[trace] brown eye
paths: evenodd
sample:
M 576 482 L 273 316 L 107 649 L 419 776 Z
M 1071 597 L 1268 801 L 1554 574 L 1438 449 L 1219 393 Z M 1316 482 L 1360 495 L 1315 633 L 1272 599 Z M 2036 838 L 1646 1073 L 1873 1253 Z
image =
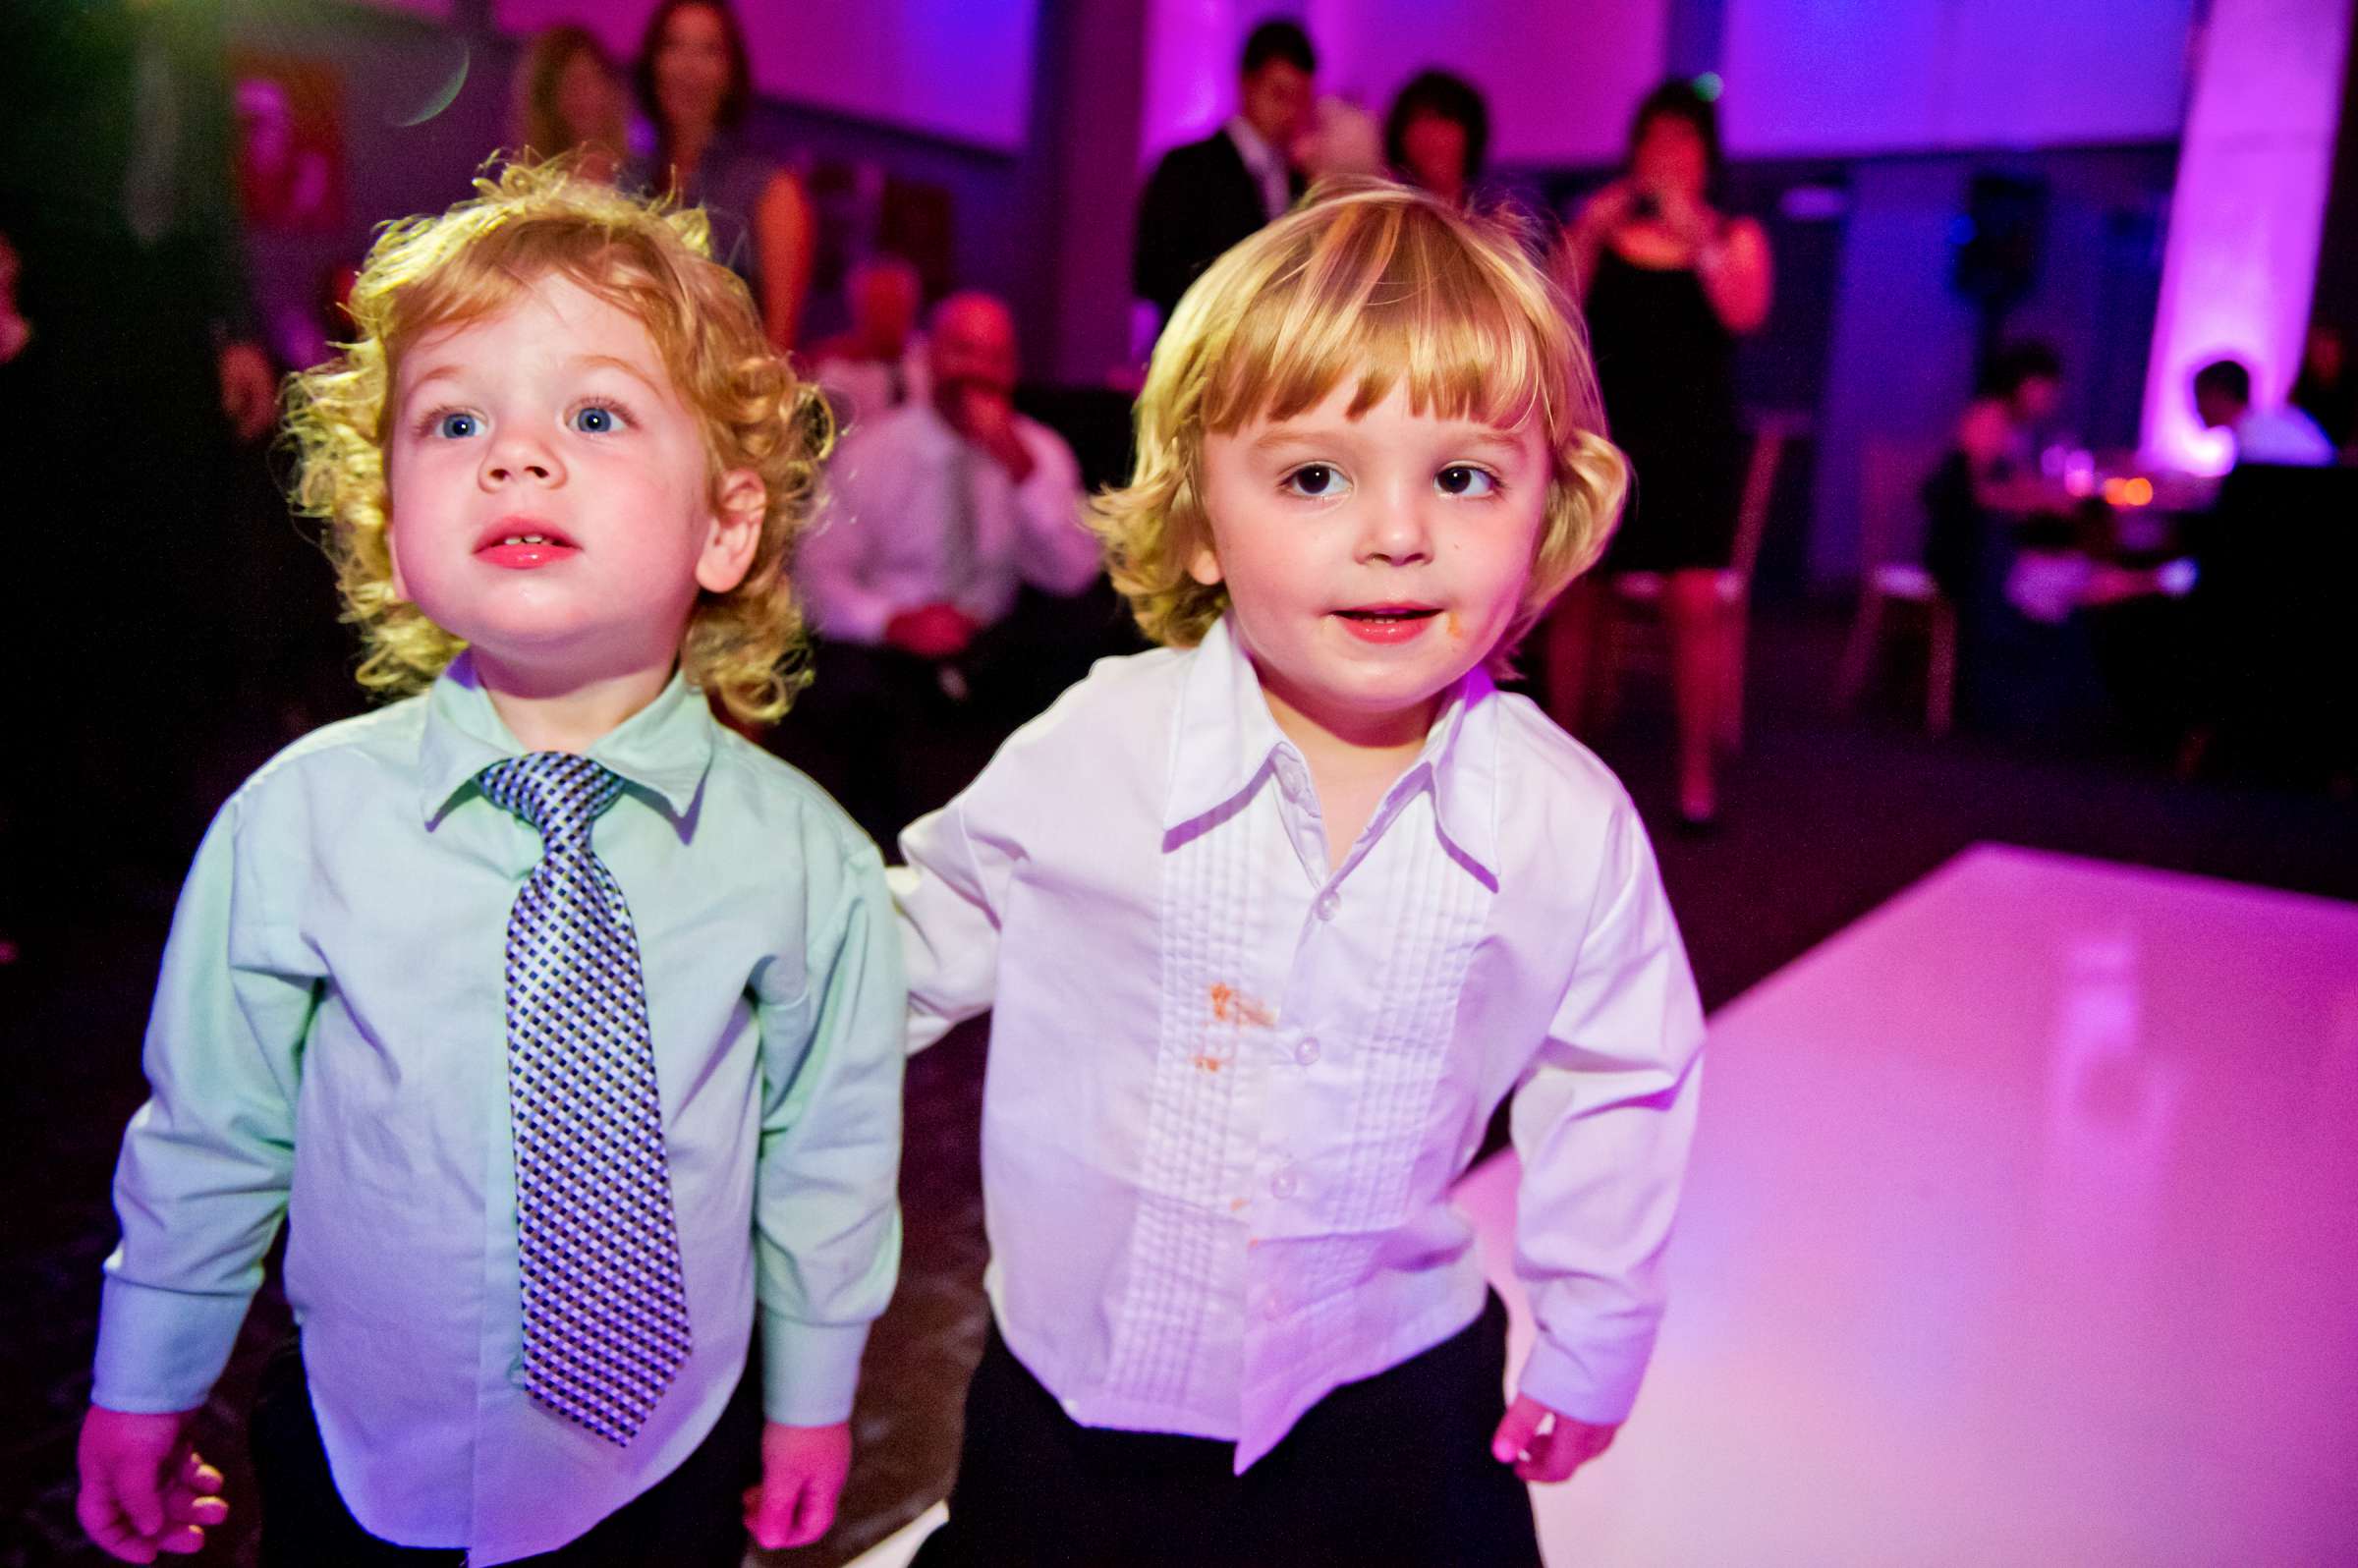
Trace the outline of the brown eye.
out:
M 1488 471 L 1472 465 L 1452 465 L 1441 470 L 1436 476 L 1435 484 L 1445 495 L 1481 498 L 1493 493 L 1497 486 L 1495 477 Z
M 1294 493 L 1309 498 L 1328 498 L 1342 493 L 1346 483 L 1336 467 L 1324 464 L 1309 464 L 1293 471 L 1285 477 L 1284 485 Z

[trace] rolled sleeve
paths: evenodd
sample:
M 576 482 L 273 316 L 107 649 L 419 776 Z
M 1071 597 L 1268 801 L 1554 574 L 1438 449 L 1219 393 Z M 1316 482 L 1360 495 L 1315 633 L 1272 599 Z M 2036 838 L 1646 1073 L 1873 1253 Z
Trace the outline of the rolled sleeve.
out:
M 238 868 L 238 801 L 233 800 L 210 828 L 184 888 L 166 948 L 142 1058 L 151 1093 L 128 1127 L 113 1188 L 122 1241 L 106 1261 L 92 1394 L 96 1404 L 126 1412 L 178 1411 L 202 1403 L 227 1361 L 284 1214 L 292 1182 L 297 1063 L 315 1001 L 315 976 L 273 970 L 254 928 L 268 919 L 256 877 Z
M 759 1002 L 763 1065 L 762 1123 L 756 1180 L 757 1287 L 765 1357 L 764 1407 L 769 1421 L 821 1426 L 848 1419 L 867 1328 L 888 1304 L 900 1264 L 900 1216 L 897 1204 L 905 993 L 889 900 L 875 850 L 864 842 L 845 848 L 835 913 L 813 924 L 807 990 L 796 999 Z
M 1618 1424 L 1632 1410 L 1663 1311 L 1661 1264 L 1681 1188 L 1698 1104 L 1703 1022 L 1687 959 L 1643 828 L 1625 805 L 1606 833 L 1597 906 L 1547 1040 L 1514 1098 L 1511 1122 L 1524 1172 L 1518 1201 L 1516 1265 L 1529 1290 L 1540 1334 L 1519 1382 L 1521 1391 L 1563 1415 L 1594 1424 Z

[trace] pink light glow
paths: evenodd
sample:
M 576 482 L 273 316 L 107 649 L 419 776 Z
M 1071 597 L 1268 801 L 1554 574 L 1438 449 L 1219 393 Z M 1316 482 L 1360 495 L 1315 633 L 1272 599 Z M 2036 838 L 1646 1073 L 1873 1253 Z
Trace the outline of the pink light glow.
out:
M 2217 0 L 2198 43 L 2194 95 L 2182 142 L 2146 394 L 2143 432 L 2145 448 L 2166 464 L 2203 473 L 2220 473 L 2232 458 L 2225 436 L 2202 429 L 2193 413 L 2189 385 L 2194 369 L 2214 359 L 2232 356 L 2250 367 L 2258 406 L 2273 407 L 2281 399 L 2298 361 L 2313 290 L 2337 117 L 2350 16 L 2344 0 Z

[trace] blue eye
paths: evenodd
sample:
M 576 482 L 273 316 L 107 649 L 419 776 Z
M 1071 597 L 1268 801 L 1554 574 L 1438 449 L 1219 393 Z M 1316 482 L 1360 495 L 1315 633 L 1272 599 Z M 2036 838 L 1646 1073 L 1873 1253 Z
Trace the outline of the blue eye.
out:
M 1494 493 L 1497 487 L 1495 476 L 1486 470 L 1470 465 L 1460 464 L 1444 468 L 1436 475 L 1435 485 L 1446 495 L 1480 498 Z
M 619 410 L 605 405 L 588 405 L 576 411 L 570 420 L 573 428 L 583 433 L 598 434 L 611 433 L 623 427 L 625 421 Z
M 480 433 L 481 425 L 477 416 L 466 412 L 450 411 L 433 417 L 432 427 L 435 434 L 443 438 L 458 440 L 467 439 Z
M 1291 493 L 1308 498 L 1322 499 L 1341 495 L 1348 486 L 1348 482 L 1335 466 L 1321 463 L 1309 464 L 1290 472 L 1280 483 Z

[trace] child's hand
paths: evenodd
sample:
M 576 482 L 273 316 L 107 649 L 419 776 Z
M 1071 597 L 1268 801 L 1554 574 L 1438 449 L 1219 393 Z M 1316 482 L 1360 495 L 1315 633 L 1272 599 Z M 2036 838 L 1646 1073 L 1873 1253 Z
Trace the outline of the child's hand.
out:
M 222 1474 L 205 1463 L 183 1436 L 187 1414 L 128 1414 L 93 1405 L 88 1412 L 77 1445 L 81 1484 L 77 1502 L 78 1517 L 92 1540 L 112 1556 L 131 1562 L 152 1562 L 159 1553 L 189 1554 L 203 1547 L 206 1527 L 220 1525 L 229 1511 L 220 1493 Z
M 1605 1451 L 1619 1428 L 1614 1425 L 1594 1425 L 1573 1420 L 1527 1396 L 1517 1395 L 1493 1436 L 1492 1454 L 1499 1462 L 1513 1464 L 1517 1475 L 1528 1482 L 1554 1483 L 1568 1479 L 1578 1467 Z
M 852 1444 L 849 1424 L 806 1428 L 765 1422 L 761 1444 L 762 1475 L 760 1484 L 744 1494 L 746 1527 L 758 1545 L 766 1548 L 801 1546 L 816 1540 L 830 1529 L 850 1466 Z

